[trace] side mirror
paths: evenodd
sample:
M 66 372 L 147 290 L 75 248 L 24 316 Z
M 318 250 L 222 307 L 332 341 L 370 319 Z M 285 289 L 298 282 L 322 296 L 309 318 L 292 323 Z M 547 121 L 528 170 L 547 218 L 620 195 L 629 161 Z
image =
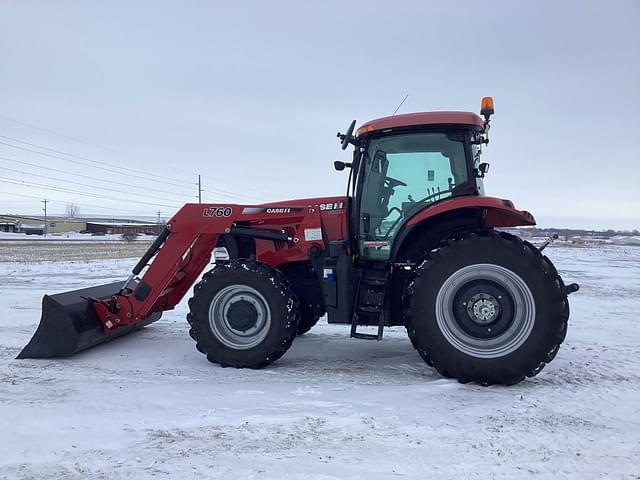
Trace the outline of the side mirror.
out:
M 350 168 L 352 167 L 352 163 L 348 162 L 338 161 L 334 161 L 334 166 L 335 170 L 340 171 L 342 171 L 346 168 Z
M 356 120 L 353 120 L 349 126 L 345 134 L 337 133 L 337 137 L 341 140 L 341 146 L 342 150 L 345 150 L 349 144 L 354 142 L 353 132 L 355 128 Z
M 480 178 L 484 178 L 484 177 L 489 170 L 490 164 L 488 163 L 480 163 L 480 164 L 476 170 L 475 168 L 475 176 Z

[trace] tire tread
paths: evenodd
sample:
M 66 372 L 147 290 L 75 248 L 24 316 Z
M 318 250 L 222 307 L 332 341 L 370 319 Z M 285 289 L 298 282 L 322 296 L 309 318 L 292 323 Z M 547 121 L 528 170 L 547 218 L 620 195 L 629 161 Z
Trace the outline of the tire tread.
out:
M 237 271 L 248 272 L 269 280 L 287 302 L 287 316 L 284 320 L 284 328 L 280 340 L 275 348 L 257 358 L 246 358 L 242 360 L 220 360 L 220 349 L 212 345 L 206 345 L 205 341 L 200 339 L 195 317 L 191 311 L 187 315 L 187 321 L 190 327 L 189 334 L 195 340 L 197 350 L 205 355 L 209 362 L 216 363 L 223 367 L 247 368 L 260 369 L 272 363 L 284 355 L 291 345 L 297 333 L 299 318 L 299 303 L 288 280 L 278 270 L 258 261 L 250 259 L 235 259 L 216 266 L 211 270 L 205 273 L 200 281 L 193 287 L 193 295 L 188 302 L 190 310 L 197 306 L 198 297 L 206 291 L 206 285 L 224 275 Z
M 422 259 L 415 271 L 413 279 L 408 283 L 403 296 L 405 323 L 408 335 L 412 344 L 426 363 L 434 368 L 445 377 L 455 377 L 462 383 L 475 381 L 483 385 L 501 384 L 512 385 L 521 381 L 526 377 L 532 377 L 540 373 L 545 366 L 553 360 L 566 336 L 569 314 L 569 305 L 563 281 L 551 261 L 529 242 L 509 233 L 492 230 L 482 230 L 463 234 L 456 238 L 442 241 Z M 552 290 L 554 324 L 558 325 L 547 340 L 551 343 L 546 353 L 539 358 L 532 359 L 524 370 L 496 376 L 477 375 L 473 371 L 462 372 L 459 367 L 455 373 L 441 360 L 435 360 L 420 338 L 413 324 L 413 302 L 416 292 L 416 281 L 423 276 L 429 276 L 431 267 L 451 255 L 455 255 L 456 250 L 473 245 L 479 248 L 498 241 L 500 248 L 514 250 L 527 257 L 528 263 L 543 273 L 545 287 Z

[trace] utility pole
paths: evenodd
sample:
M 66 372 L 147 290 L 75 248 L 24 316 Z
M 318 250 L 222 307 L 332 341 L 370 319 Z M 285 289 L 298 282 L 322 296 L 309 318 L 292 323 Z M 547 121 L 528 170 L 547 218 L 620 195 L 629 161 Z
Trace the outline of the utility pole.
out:
M 199 203 L 202 203 L 202 191 L 201 180 L 201 176 L 202 175 L 198 174 L 198 195 Z
M 46 238 L 48 228 L 47 213 L 47 205 L 48 201 L 47 199 L 43 199 L 45 200 L 41 201 L 44 205 L 44 226 L 43 233 Z
M 158 218 L 157 223 L 159 224 L 163 223 L 161 221 L 161 212 L 162 214 L 161 210 L 158 210 L 157 212 Z

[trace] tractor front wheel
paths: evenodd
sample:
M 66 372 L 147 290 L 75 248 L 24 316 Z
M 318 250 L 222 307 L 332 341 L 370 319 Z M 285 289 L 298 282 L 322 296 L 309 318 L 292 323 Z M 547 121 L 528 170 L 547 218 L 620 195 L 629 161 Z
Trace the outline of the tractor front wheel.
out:
M 297 333 L 299 335 L 303 335 L 313 328 L 317 323 L 321 317 L 325 314 L 324 310 L 320 310 L 317 306 L 309 305 L 300 305 L 300 320 Z
M 265 264 L 249 260 L 234 260 L 216 267 L 204 275 L 202 279 L 194 288 L 194 295 L 189 301 L 190 312 L 187 317 L 190 327 L 190 334 L 195 341 L 198 350 L 206 355 L 209 361 L 225 366 L 241 368 L 261 368 L 275 361 L 287 351 L 296 335 L 299 321 L 298 301 L 285 277 L 281 273 Z
M 534 376 L 553 359 L 565 337 L 569 310 L 567 296 L 563 282 L 551 262 L 530 244 L 512 235 L 490 231 L 445 242 L 431 253 L 416 270 L 416 276 L 405 291 L 407 328 L 413 344 L 425 361 L 446 376 L 455 378 L 464 383 L 474 381 L 485 385 L 517 383 L 527 376 Z

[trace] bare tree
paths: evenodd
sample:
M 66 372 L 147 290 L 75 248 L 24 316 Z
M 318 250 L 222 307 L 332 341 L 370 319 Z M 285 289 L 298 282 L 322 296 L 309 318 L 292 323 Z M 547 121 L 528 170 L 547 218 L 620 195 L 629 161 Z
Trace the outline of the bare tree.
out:
M 79 208 L 76 204 L 72 203 L 68 203 L 66 206 L 66 214 L 67 218 L 72 219 L 77 217 L 79 213 Z
M 137 237 L 138 233 L 133 232 L 129 231 L 126 231 L 121 234 L 121 240 L 126 241 L 124 242 L 130 243 L 134 241 Z

